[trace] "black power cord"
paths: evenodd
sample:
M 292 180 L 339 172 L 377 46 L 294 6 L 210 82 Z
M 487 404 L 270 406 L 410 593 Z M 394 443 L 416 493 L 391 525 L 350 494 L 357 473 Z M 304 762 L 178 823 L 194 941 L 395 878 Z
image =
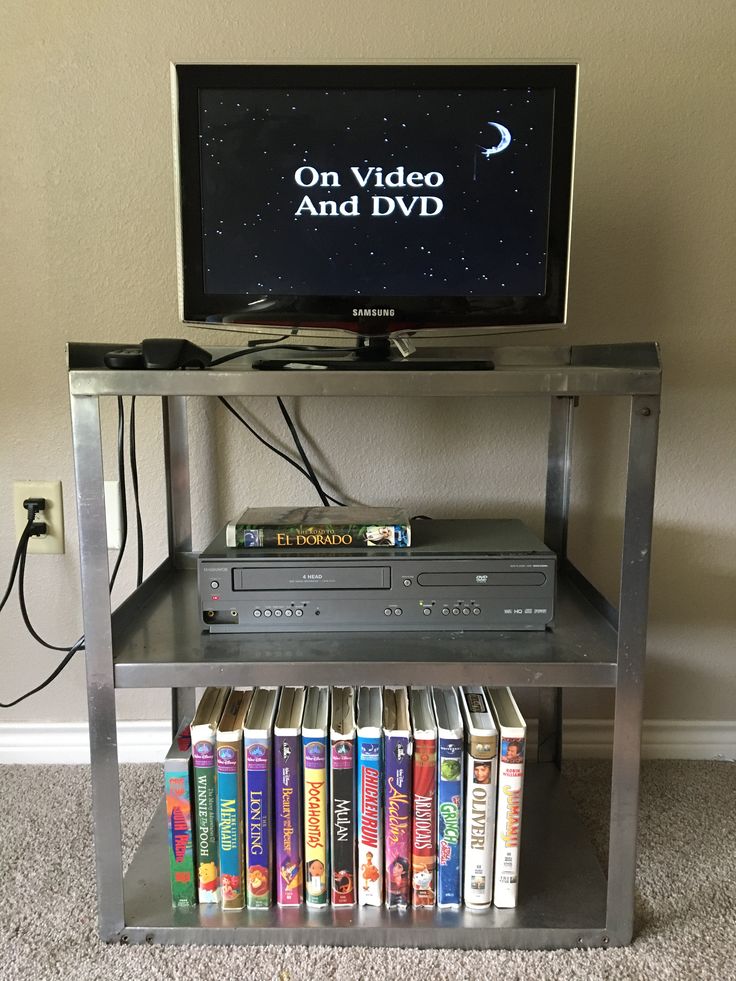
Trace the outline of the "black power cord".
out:
M 35 517 L 38 512 L 44 509 L 45 502 L 38 499 L 29 499 L 24 503 L 28 511 L 28 520 L 21 535 L 17 546 L 9 583 L 0 606 L 0 612 L 5 605 L 10 594 L 17 571 L 19 575 L 19 594 L 23 594 L 23 579 L 28 543 L 31 537 L 42 534 L 46 531 L 46 524 L 42 522 L 36 522 Z M 11 708 L 48 686 L 58 675 L 81 646 L 84 638 L 80 638 L 72 647 L 67 650 L 66 656 L 50 676 L 35 688 L 8 703 L 0 703 L 0 708 Z
M 45 532 L 47 526 L 34 520 L 37 513 L 44 508 L 36 499 L 29 499 L 25 504 L 29 513 L 28 520 L 18 542 L 7 589 L 0 606 L 0 612 L 8 600 L 17 573 L 19 598 L 22 617 L 27 630 L 38 643 L 50 650 L 64 652 L 65 656 L 50 675 L 36 687 L 8 703 L 0 702 L 0 708 L 12 708 L 49 686 L 59 675 L 78 651 L 84 648 L 85 638 L 83 634 L 72 646 L 64 647 L 51 644 L 42 638 L 31 624 L 25 600 L 25 588 L 24 577 L 28 543 L 31 537 Z M 124 406 L 122 397 L 118 397 L 118 471 L 121 487 L 121 504 L 123 531 L 120 550 L 110 579 L 109 588 L 111 593 L 119 569 L 127 541 L 127 520 L 126 487 L 124 463 Z M 139 511 L 137 480 L 137 464 L 134 434 L 134 409 L 131 403 L 131 472 L 135 474 L 134 492 L 136 500 L 137 516 Z M 139 568 L 142 567 L 142 536 L 139 542 Z
M 50 650 L 68 653 L 78 645 L 82 645 L 84 641 L 84 636 L 80 637 L 73 645 L 59 646 L 52 644 L 41 637 L 30 622 L 25 597 L 25 567 L 27 555 L 27 549 L 28 539 L 26 539 L 25 545 L 21 553 L 19 568 L 18 585 L 18 595 L 21 614 L 26 628 L 33 638 L 41 645 Z
M 298 471 L 316 487 L 312 478 L 306 468 L 302 466 L 285 453 L 272 444 L 257 432 L 237 411 L 224 396 L 218 396 L 218 399 L 225 407 L 256 439 L 273 452 Z M 327 499 L 340 506 L 344 506 L 343 502 L 326 494 Z
M 211 361 L 208 367 L 212 368 L 232 360 L 247 356 L 251 354 L 283 350 L 325 354 L 350 354 L 352 349 L 344 347 L 336 347 L 332 348 L 323 346 L 296 344 L 280 344 L 279 341 L 285 340 L 288 334 L 280 338 L 276 338 L 260 344 L 253 344 L 248 348 L 229 353 Z
M 323 489 L 319 480 L 307 456 L 295 425 L 283 402 L 281 397 L 277 395 L 277 402 L 289 429 L 297 449 L 308 473 L 310 479 L 318 493 L 323 506 L 329 506 L 329 498 Z
M 120 487 L 121 521 L 121 544 L 110 579 L 110 591 L 112 592 L 125 551 L 128 533 L 125 467 L 124 441 L 125 433 L 125 415 L 123 397 L 117 396 L 118 416 L 117 453 L 118 474 Z
M 0 602 L 0 612 L 2 611 L 12 591 L 21 558 L 27 547 L 27 543 L 32 534 L 32 526 L 34 522 L 33 516 L 29 512 L 29 517 L 18 542 L 15 552 L 8 584 L 3 598 Z
M 274 346 L 278 346 L 279 342 L 285 340 L 289 335 L 285 334 L 280 337 L 270 338 L 267 340 L 259 342 L 255 341 L 250 343 L 247 348 L 240 349 L 227 355 L 224 355 L 211 361 L 209 367 L 214 367 L 232 360 L 235 360 L 265 348 L 271 350 Z
M 15 706 L 49 686 L 64 669 L 72 658 L 82 647 L 83 638 L 80 638 L 80 642 L 72 647 L 54 671 L 41 683 L 36 687 L 8 703 L 4 703 L 0 702 L 0 708 L 10 708 Z
M 47 649 L 64 652 L 66 655 L 50 675 L 36 687 L 8 703 L 0 702 L 0 708 L 11 708 L 50 685 L 66 666 L 77 651 L 84 647 L 84 634 L 71 647 L 62 647 L 50 644 L 38 635 L 31 623 L 28 614 L 25 601 L 24 577 L 28 543 L 32 535 L 42 533 L 45 529 L 45 524 L 34 522 L 31 517 L 19 542 L 18 583 L 19 601 L 22 617 L 27 630 L 36 641 Z
M 136 586 L 140 586 L 143 581 L 144 553 L 144 540 L 140 506 L 136 445 L 136 418 L 135 414 L 136 402 L 136 396 L 131 397 L 129 428 L 129 459 L 135 507 L 136 525 L 137 557 Z

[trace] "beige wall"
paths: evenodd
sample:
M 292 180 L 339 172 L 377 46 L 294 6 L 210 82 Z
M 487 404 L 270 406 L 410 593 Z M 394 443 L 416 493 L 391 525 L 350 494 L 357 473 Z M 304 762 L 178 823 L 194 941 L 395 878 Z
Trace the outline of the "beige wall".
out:
M 666 374 L 656 514 L 646 717 L 654 719 L 734 719 L 735 399 L 736 333 L 733 315 L 734 225 L 734 8 L 730 2 L 491 2 L 321 2 L 313 4 L 233 2 L 146 4 L 47 0 L 34 5 L 12 0 L 5 8 L 0 70 L 2 109 L 2 377 L 0 391 L 0 566 L 7 571 L 15 542 L 9 507 L 12 479 L 64 480 L 68 553 L 29 560 L 30 602 L 38 629 L 55 643 L 71 642 L 81 630 L 73 479 L 64 360 L 65 340 L 131 341 L 157 334 L 221 341 L 177 325 L 168 62 L 461 58 L 580 60 L 581 80 L 569 330 L 541 342 L 660 340 Z M 402 504 L 435 516 L 519 514 L 541 531 L 545 407 L 540 403 L 313 401 L 296 407 L 321 465 L 344 494 L 366 502 Z M 202 545 L 215 526 L 245 505 L 310 501 L 307 487 L 213 406 L 191 405 L 196 440 L 196 544 Z M 599 443 L 603 457 L 621 460 L 620 413 L 584 405 L 578 433 L 583 465 L 574 496 L 573 552 L 613 597 L 616 563 L 609 550 L 621 524 L 613 492 L 621 486 L 589 453 Z M 0 700 L 6 701 L 40 680 L 57 660 L 27 639 L 14 608 L 2 614 Z M 86 715 L 81 656 L 48 691 L 1 716 L 0 720 L 78 720 Z M 162 480 L 153 406 L 141 406 L 141 466 L 149 552 L 160 552 L 164 538 L 156 522 Z M 119 701 L 123 717 L 163 716 L 166 704 L 162 693 L 125 693 Z M 272 403 L 252 401 L 244 408 L 281 440 L 284 428 Z M 576 696 L 576 714 L 597 716 L 610 710 L 607 698 Z M 114 443 L 114 420 L 109 406 L 105 432 Z

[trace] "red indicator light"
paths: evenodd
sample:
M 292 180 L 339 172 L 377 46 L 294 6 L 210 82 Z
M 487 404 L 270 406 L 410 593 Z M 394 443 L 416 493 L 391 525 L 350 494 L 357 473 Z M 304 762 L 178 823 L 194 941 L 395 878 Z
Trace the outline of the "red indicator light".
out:
M 221 596 L 213 595 L 211 597 L 211 600 L 215 601 L 219 601 Z

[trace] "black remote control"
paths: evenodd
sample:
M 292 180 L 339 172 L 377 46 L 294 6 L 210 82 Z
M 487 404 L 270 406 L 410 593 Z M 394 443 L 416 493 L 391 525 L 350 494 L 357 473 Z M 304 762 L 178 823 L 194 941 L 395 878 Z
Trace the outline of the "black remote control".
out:
M 146 365 L 141 347 L 132 347 L 107 352 L 103 358 L 105 366 L 112 369 L 125 369 L 129 370 L 144 369 Z

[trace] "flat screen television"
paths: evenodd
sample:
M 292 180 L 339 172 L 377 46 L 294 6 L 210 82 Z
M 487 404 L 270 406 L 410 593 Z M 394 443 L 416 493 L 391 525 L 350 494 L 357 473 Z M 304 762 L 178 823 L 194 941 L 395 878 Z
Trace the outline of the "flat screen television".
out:
M 541 65 L 186 65 L 171 66 L 177 147 L 180 314 L 184 323 L 298 329 L 307 332 L 353 331 L 360 347 L 387 349 L 386 339 L 398 332 L 504 330 L 563 326 L 566 314 L 577 82 L 576 64 Z

